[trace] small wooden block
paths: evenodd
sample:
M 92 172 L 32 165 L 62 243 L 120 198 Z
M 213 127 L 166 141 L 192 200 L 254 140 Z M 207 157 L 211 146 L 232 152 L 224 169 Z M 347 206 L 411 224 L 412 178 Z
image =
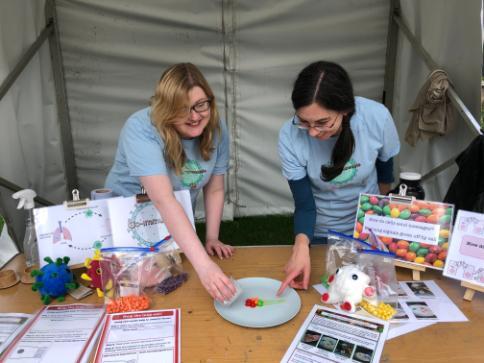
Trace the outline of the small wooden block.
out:
M 426 271 L 426 267 L 414 264 L 399 260 L 395 259 L 394 262 L 395 266 L 410 269 L 412 270 L 412 279 L 418 282 L 421 278 L 420 273 Z
M 415 281 L 420 281 L 421 279 L 420 275 L 420 271 L 416 270 L 413 270 L 412 273 L 412 279 Z
M 476 291 L 483 292 L 484 292 L 484 287 L 470 283 L 465 281 L 461 281 L 461 286 L 465 287 L 466 289 L 463 299 L 467 301 L 472 301 L 473 298 Z
M 466 289 L 463 299 L 467 301 L 472 301 L 475 291 L 475 290 L 470 289 Z

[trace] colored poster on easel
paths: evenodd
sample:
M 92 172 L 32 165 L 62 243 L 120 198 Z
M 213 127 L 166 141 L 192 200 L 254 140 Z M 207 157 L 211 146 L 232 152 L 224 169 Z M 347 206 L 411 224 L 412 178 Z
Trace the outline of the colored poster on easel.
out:
M 443 269 L 446 259 L 449 240 L 452 234 L 452 223 L 454 207 L 452 204 L 422 200 L 417 200 L 413 198 L 395 195 L 387 196 L 368 194 L 360 194 L 354 228 L 354 237 L 371 243 L 371 232 L 373 232 L 386 247 L 391 252 L 395 253 L 398 265 L 412 269 L 427 268 Z
M 113 245 L 117 247 L 122 246 L 133 247 L 131 246 L 149 247 L 166 238 L 169 234 L 168 230 L 158 211 L 155 207 L 152 202 L 138 202 L 135 196 L 130 197 L 113 199 L 108 201 L 108 206 L 110 217 L 111 228 L 113 235 Z M 183 190 L 174 192 L 175 197 L 183 208 L 194 229 L 195 227 L 190 195 L 188 190 Z M 162 245 L 162 251 L 175 250 L 179 248 L 174 240 L 170 239 Z
M 59 257 L 62 258 L 66 256 L 70 258 L 69 266 L 84 263 L 85 259 L 92 257 L 95 249 L 112 246 L 112 239 L 107 204 L 107 200 L 95 200 L 86 202 L 85 206 L 76 208 L 70 208 L 64 205 L 52 206 L 34 209 L 34 213 L 35 227 L 38 243 L 40 265 L 42 266 L 46 264 L 44 257 L 50 257 L 54 260 Z
M 448 277 L 467 282 L 478 287 L 484 288 L 484 214 L 460 210 L 458 212 L 449 250 L 448 252 L 447 261 L 443 274 Z

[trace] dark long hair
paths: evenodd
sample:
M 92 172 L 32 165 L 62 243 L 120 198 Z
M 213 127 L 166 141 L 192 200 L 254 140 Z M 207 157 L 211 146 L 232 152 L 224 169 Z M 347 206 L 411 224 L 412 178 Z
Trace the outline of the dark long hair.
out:
M 304 68 L 299 74 L 294 84 L 291 98 L 295 110 L 315 103 L 329 110 L 347 113 L 343 116 L 342 129 L 333 149 L 330 164 L 321 166 L 322 180 L 329 181 L 341 174 L 346 163 L 350 158 L 354 150 L 355 142 L 354 136 L 350 127 L 350 120 L 355 111 L 355 103 L 352 84 L 348 74 L 343 67 L 333 62 L 319 61 L 311 64 Z

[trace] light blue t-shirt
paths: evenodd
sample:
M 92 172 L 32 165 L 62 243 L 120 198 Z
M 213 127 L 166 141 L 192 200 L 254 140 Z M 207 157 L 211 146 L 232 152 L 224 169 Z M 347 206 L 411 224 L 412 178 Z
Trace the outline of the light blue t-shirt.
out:
M 113 190 L 117 195 L 130 196 L 141 192 L 139 176 L 165 175 L 169 176 L 174 191 L 189 189 L 193 208 L 199 191 L 206 185 L 212 175 L 222 175 L 227 172 L 229 160 L 229 139 L 225 122 L 220 121 L 221 134 L 215 133 L 214 142 L 215 147 L 210 159 L 206 161 L 201 157 L 199 149 L 199 138 L 189 139 L 181 139 L 186 156 L 186 161 L 182 169 L 182 174 L 178 175 L 166 164 L 163 153 L 165 144 L 156 128 L 151 122 L 150 113 L 150 107 L 138 111 L 129 117 L 121 131 L 114 163 L 106 179 L 105 187 Z
M 321 180 L 321 166 L 330 164 L 332 151 L 336 141 L 337 137 L 322 141 L 310 136 L 306 130 L 302 130 L 293 125 L 290 119 L 283 126 L 279 135 L 279 153 L 282 165 L 282 173 L 287 180 L 299 180 L 307 176 L 309 177 L 316 206 L 316 222 L 314 233 L 316 237 L 325 237 L 328 229 L 349 234 L 352 234 L 359 193 L 368 193 L 379 194 L 375 164 L 376 160 L 386 161 L 397 154 L 400 148 L 399 137 L 392 118 L 386 107 L 380 103 L 360 97 L 355 97 L 355 112 L 350 121 L 350 126 L 355 139 L 355 146 L 353 154 L 340 175 L 328 182 Z

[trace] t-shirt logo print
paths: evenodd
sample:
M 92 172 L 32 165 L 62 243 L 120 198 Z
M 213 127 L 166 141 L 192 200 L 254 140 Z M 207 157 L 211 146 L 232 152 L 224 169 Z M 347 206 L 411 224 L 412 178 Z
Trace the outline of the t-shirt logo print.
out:
M 198 183 L 202 180 L 207 170 L 201 168 L 200 163 L 196 160 L 187 160 L 182 169 L 181 182 L 183 186 L 188 187 L 192 189 L 196 188 Z
M 329 182 L 329 183 L 336 184 L 344 184 L 349 182 L 354 179 L 357 173 L 357 169 L 360 165 L 359 163 L 355 163 L 357 162 L 351 158 L 345 165 L 342 172 L 336 177 L 330 181 Z

